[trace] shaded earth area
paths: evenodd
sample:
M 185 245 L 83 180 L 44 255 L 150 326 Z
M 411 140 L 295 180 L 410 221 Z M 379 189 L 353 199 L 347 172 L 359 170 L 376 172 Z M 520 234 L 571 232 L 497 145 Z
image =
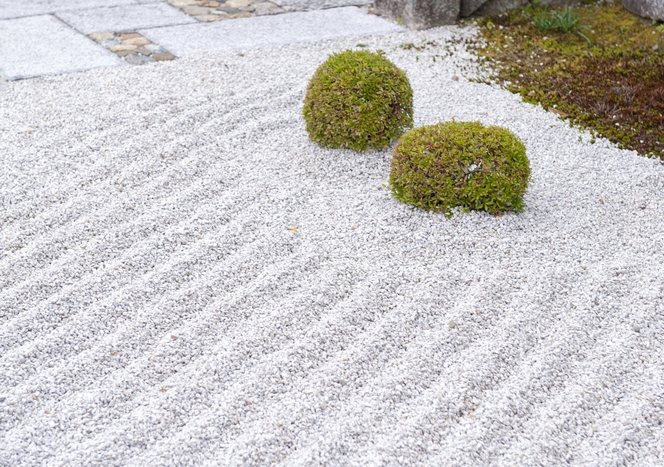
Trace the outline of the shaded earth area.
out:
M 558 30 L 539 31 L 533 19 L 541 17 L 542 11 L 530 7 L 489 18 L 479 19 L 482 34 L 488 45 L 481 44 L 475 49 L 495 71 L 490 80 L 499 81 L 512 92 L 520 93 L 527 102 L 539 104 L 578 125 L 588 128 L 595 135 L 605 137 L 623 148 L 632 149 L 642 154 L 664 158 L 664 28 L 632 15 L 617 4 L 593 5 L 577 8 L 579 24 L 575 31 L 565 33 Z M 561 13 L 562 10 L 551 10 L 548 14 Z

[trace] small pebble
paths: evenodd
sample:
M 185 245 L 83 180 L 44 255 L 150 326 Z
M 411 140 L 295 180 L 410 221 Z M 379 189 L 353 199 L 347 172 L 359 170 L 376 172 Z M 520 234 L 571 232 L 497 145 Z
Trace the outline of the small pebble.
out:
M 173 60 L 177 57 L 176 56 L 169 52 L 161 52 L 157 53 L 152 53 L 152 58 L 156 61 L 164 61 Z

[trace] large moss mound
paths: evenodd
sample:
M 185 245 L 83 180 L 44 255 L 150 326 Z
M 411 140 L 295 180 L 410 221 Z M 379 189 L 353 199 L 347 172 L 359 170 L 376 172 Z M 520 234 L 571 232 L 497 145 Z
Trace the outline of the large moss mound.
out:
M 461 206 L 468 210 L 483 210 L 495 215 L 508 211 L 520 212 L 524 209 L 523 196 L 526 192 L 530 176 L 530 166 L 524 144 L 509 130 L 495 126 L 485 127 L 479 122 L 457 122 L 453 121 L 414 129 L 403 135 L 397 143 L 392 161 L 390 184 L 394 196 L 401 201 L 428 210 L 443 212 L 449 216 L 453 207 Z
M 383 52 L 374 53 L 367 51 L 347 51 L 331 55 L 317 70 L 311 79 L 305 97 L 303 113 L 310 139 L 324 146 L 334 148 L 349 148 L 359 151 L 387 146 L 407 129 L 412 127 L 413 117 L 412 89 L 405 73 L 384 57 Z

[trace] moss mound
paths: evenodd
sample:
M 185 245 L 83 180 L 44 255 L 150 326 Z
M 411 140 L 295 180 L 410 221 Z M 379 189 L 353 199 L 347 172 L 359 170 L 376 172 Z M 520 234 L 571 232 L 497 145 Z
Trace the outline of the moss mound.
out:
M 443 212 L 449 216 L 453 207 L 462 206 L 467 210 L 483 210 L 495 215 L 511 210 L 519 213 L 524 209 L 523 196 L 527 189 L 530 176 L 530 166 L 524 144 L 509 130 L 495 126 L 485 127 L 479 122 L 457 122 L 453 121 L 414 129 L 403 135 L 397 143 L 392 161 L 390 184 L 394 196 L 401 201 L 428 210 Z
M 343 147 L 361 151 L 371 148 L 381 148 L 387 146 L 407 129 L 412 127 L 413 119 L 412 89 L 405 73 L 384 57 L 383 52 L 355 51 L 350 50 L 331 55 L 317 70 L 311 79 L 305 96 L 303 113 L 310 139 L 326 147 L 337 148 Z

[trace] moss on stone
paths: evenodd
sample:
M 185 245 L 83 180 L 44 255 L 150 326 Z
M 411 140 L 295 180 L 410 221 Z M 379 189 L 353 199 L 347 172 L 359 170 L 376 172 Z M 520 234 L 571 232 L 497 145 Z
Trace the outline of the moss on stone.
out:
M 412 89 L 405 73 L 386 58 L 382 52 L 356 51 L 348 50 L 331 56 L 317 70 L 311 79 L 306 94 L 303 111 L 307 131 L 311 140 L 327 147 L 336 148 L 349 148 L 359 151 L 387 146 L 413 124 L 413 98 Z
M 520 212 L 524 209 L 523 196 L 526 192 L 530 176 L 530 166 L 523 143 L 509 130 L 495 126 L 485 127 L 479 122 L 457 122 L 453 121 L 414 129 L 402 136 L 397 143 L 392 161 L 390 184 L 393 195 L 401 201 L 421 208 L 451 215 L 451 209 L 460 205 L 467 210 L 483 210 L 495 215 L 508 211 Z

